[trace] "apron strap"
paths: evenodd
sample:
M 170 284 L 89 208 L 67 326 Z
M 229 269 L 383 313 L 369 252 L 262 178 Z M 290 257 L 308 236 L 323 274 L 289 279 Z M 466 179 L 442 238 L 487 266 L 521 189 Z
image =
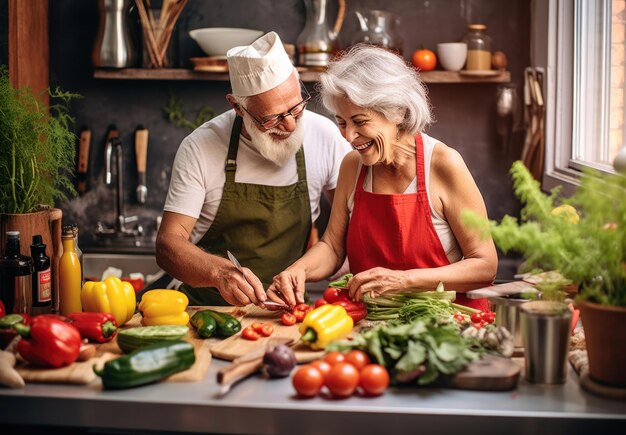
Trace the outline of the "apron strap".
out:
M 233 127 L 231 133 L 229 143 L 229 147 L 225 167 L 226 182 L 234 182 L 236 170 L 237 168 L 236 161 L 238 150 L 239 139 L 243 121 L 242 117 L 236 116 Z
M 298 150 L 296 154 L 297 171 L 298 175 L 298 180 L 306 180 L 306 166 L 304 152 L 304 145 L 302 145 Z
M 422 137 L 421 133 L 417 133 L 415 137 L 416 149 L 416 165 L 417 187 L 417 192 L 426 192 L 425 173 L 424 148 Z

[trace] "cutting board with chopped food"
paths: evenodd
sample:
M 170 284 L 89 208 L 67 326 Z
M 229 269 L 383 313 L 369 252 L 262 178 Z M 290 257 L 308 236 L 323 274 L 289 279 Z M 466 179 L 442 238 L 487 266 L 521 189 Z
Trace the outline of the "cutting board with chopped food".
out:
M 30 365 L 21 359 L 17 361 L 16 369 L 27 383 L 30 382 L 78 384 L 89 384 L 97 378 L 93 370 L 94 365 L 100 366 L 107 361 L 117 358 L 123 355 L 115 339 L 109 342 L 100 344 L 95 344 L 96 350 L 95 356 L 85 361 L 75 362 L 68 366 L 56 369 L 38 368 Z M 194 345 L 196 361 L 189 369 L 166 378 L 162 382 L 193 382 L 203 380 L 210 366 L 211 361 L 210 342 L 199 337 L 191 326 L 190 331 L 184 339 Z M 120 328 L 125 329 L 140 326 L 141 316 L 137 313 L 131 320 Z
M 253 323 L 258 322 L 268 323 L 274 328 L 274 332 L 268 337 L 262 337 L 257 340 L 248 340 L 242 337 L 240 332 L 230 337 L 224 339 L 212 345 L 211 350 L 212 355 L 216 358 L 231 361 L 252 351 L 265 346 L 270 338 L 275 337 L 287 337 L 292 338 L 294 343 L 293 348 L 296 358 L 299 363 L 304 363 L 313 361 L 323 356 L 324 351 L 315 351 L 309 348 L 306 344 L 299 342 L 301 335 L 298 330 L 300 323 L 290 326 L 283 325 L 280 320 L 281 312 L 264 310 L 252 305 L 240 308 L 234 307 L 194 307 L 194 309 L 210 309 L 226 313 L 238 319 L 241 324 L 242 330 Z
M 441 386 L 448 388 L 464 389 L 469 390 L 502 391 L 512 390 L 517 387 L 518 382 L 522 366 L 511 359 L 491 355 L 487 355 L 477 361 L 474 361 L 464 370 L 451 377 L 442 378 L 441 382 Z

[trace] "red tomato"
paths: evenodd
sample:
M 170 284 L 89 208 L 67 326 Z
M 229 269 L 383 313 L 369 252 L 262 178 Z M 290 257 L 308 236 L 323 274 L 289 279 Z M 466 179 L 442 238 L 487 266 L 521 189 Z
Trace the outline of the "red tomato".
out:
M 324 383 L 324 378 L 321 372 L 316 368 L 310 365 L 306 365 L 298 369 L 295 373 L 292 379 L 292 384 L 299 395 L 303 397 L 313 397 L 318 394 Z
M 302 322 L 306 316 L 307 312 L 295 309 L 293 312 L 293 314 L 295 317 L 297 322 Z
M 380 395 L 386 390 L 389 384 L 389 375 L 386 369 L 382 365 L 376 364 L 369 364 L 363 368 L 360 373 L 360 380 L 359 384 L 365 394 L 372 396 Z
M 265 337 L 269 337 L 274 331 L 274 327 L 270 324 L 264 324 L 260 330 L 256 332 Z
M 318 369 L 322 374 L 325 380 L 329 372 L 330 372 L 331 366 L 328 362 L 322 359 L 312 362 L 310 365 Z
M 264 325 L 264 323 L 258 322 L 253 322 L 250 326 L 255 332 L 260 333 L 262 328 Z
M 351 351 L 347 354 L 345 358 L 345 362 L 352 364 L 356 369 L 360 371 L 366 366 L 370 363 L 370 359 L 368 355 L 364 352 L 356 349 Z
M 323 360 L 327 362 L 332 366 L 336 364 L 341 363 L 345 361 L 345 356 L 346 355 L 341 352 L 337 351 L 331 351 L 326 354 L 323 358 Z
M 420 49 L 415 51 L 412 55 L 412 64 L 418 69 L 422 71 L 430 71 L 435 69 L 437 62 L 436 54 L 432 51 L 427 49 Z
M 482 320 L 482 316 L 481 313 L 472 313 L 470 317 L 472 323 L 476 324 L 480 324 Z
M 348 397 L 354 393 L 359 383 L 360 376 L 358 370 L 352 365 L 348 363 L 342 362 L 331 367 L 331 369 L 326 378 L 326 385 L 333 396 L 341 398 Z
M 300 311 L 307 312 L 311 309 L 311 306 L 303 303 L 301 304 L 297 304 L 294 309 L 294 311 L 296 310 Z
M 283 325 L 287 326 L 291 326 L 295 324 L 297 320 L 293 313 L 283 313 L 281 316 L 281 321 Z
M 465 317 L 461 314 L 460 313 L 456 313 L 453 317 L 457 322 L 461 323 L 465 321 Z
M 324 305 L 329 303 L 325 300 L 326 299 L 321 298 L 315 301 L 315 308 L 319 308 L 317 307 Z
M 494 322 L 495 320 L 495 313 L 493 312 L 483 312 L 481 315 L 482 320 L 485 322 L 490 324 Z
M 251 341 L 257 340 L 261 337 L 260 336 L 251 326 L 247 326 L 249 327 L 244 328 L 241 333 L 242 338 L 244 338 L 248 340 L 253 340 Z

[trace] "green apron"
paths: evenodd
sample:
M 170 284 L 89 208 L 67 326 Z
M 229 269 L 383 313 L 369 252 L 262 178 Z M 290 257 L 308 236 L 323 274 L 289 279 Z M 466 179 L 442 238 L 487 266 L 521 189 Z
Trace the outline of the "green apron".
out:
M 296 153 L 298 181 L 290 186 L 272 186 L 235 182 L 236 160 L 242 123 L 242 118 L 237 115 L 232 129 L 225 169 L 226 178 L 221 201 L 216 216 L 209 229 L 196 245 L 214 255 L 226 257 L 226 250 L 230 250 L 244 267 L 249 267 L 259 278 L 266 289 L 271 283 L 274 276 L 282 271 L 303 255 L 306 250 L 312 223 L 303 146 Z M 206 288 L 192 287 L 184 284 L 179 288 L 189 297 L 190 305 L 229 305 L 222 297 L 216 288 Z

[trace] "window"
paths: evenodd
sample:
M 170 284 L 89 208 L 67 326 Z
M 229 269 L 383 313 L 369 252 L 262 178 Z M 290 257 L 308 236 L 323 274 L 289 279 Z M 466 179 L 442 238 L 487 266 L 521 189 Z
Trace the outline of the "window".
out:
M 613 172 L 612 162 L 620 148 L 626 144 L 624 99 L 625 93 L 626 14 L 626 0 L 534 0 L 533 5 L 533 58 L 534 64 L 547 70 L 546 90 L 546 160 L 543 183 L 545 190 L 562 184 L 566 191 L 573 188 L 583 166 Z

